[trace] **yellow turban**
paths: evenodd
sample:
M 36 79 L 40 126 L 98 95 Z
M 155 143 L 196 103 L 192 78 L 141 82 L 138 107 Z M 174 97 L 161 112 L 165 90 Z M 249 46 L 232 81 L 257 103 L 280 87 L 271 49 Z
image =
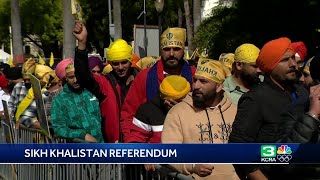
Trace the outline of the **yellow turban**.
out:
M 41 81 L 47 83 L 45 84 L 50 84 L 54 82 L 58 82 L 59 78 L 56 76 L 55 71 L 48 66 L 39 64 L 37 64 L 35 68 L 35 72 L 34 73 L 37 78 Z
M 139 60 L 136 64 L 136 65 L 139 69 L 143 70 L 149 67 L 152 67 L 159 59 L 159 58 L 151 56 L 147 56 L 149 57 L 145 57 Z
M 109 73 L 113 70 L 111 65 L 109 64 L 107 65 L 103 68 L 102 74 L 104 75 L 107 75 Z
M 235 51 L 235 55 L 234 60 L 235 62 L 250 63 L 255 63 L 259 55 L 260 49 L 255 46 L 256 45 L 246 43 L 239 46 Z
M 106 51 L 107 59 L 108 61 L 112 61 L 129 60 L 131 63 L 132 61 L 132 48 L 127 42 L 122 39 L 118 39 L 110 44 Z
M 65 70 L 66 72 L 66 74 L 70 72 L 74 72 L 75 71 L 74 64 L 73 62 L 71 63 L 67 66 Z
M 216 60 L 203 58 L 200 58 L 198 62 L 197 69 L 195 73 L 195 75 L 201 76 L 206 78 L 210 79 L 219 84 L 221 84 L 223 83 L 225 79 L 227 74 L 225 70 L 226 69 L 222 63 Z
M 161 49 L 168 47 L 176 47 L 183 48 L 185 47 L 186 35 L 186 29 L 182 28 L 168 28 L 162 33 L 161 38 Z
M 36 65 L 36 61 L 33 59 L 31 58 L 29 59 L 23 64 L 22 69 L 22 74 L 23 78 L 27 78 L 30 76 L 27 74 L 33 74 L 35 70 Z
M 164 99 L 168 99 L 177 100 L 183 98 L 189 93 L 191 89 L 190 84 L 186 79 L 180 76 L 174 75 L 170 75 L 163 79 L 162 83 L 160 85 L 160 89 L 161 97 Z
M 228 68 L 231 70 L 232 69 L 232 65 L 234 61 L 235 57 L 236 56 L 232 53 L 228 53 L 224 55 L 218 60 L 221 62 Z
M 310 74 L 310 64 L 314 57 L 314 56 L 308 60 L 303 70 L 305 72 L 309 74 Z

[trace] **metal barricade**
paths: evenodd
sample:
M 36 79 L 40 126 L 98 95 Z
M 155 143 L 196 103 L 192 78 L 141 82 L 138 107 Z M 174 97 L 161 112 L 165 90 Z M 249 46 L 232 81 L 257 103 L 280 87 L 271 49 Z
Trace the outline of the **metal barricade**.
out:
M 156 171 L 154 172 L 146 171 L 142 165 L 108 164 L 19 164 L 15 165 L 0 165 L 0 179 L 16 180 L 55 180 L 59 179 L 72 180 L 129 180 L 133 179 L 142 180 L 170 180 L 175 179 L 188 180 L 193 178 L 176 172 L 164 166 L 159 165 L 155 165 Z M 55 137 L 53 138 L 48 138 L 41 130 L 37 129 L 28 128 L 22 125 L 18 129 L 14 129 L 14 143 L 84 143 L 88 143 L 81 139 L 63 139 Z M 2 129 L 8 128 L 4 135 L 6 138 L 10 133 L 10 126 L 3 122 L 2 123 Z M 11 143 L 9 140 L 7 143 Z

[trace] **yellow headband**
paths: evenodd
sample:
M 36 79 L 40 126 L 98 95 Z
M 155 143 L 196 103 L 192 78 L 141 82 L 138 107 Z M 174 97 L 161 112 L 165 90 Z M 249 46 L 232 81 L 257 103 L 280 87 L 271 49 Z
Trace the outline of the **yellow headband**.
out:
M 183 48 L 185 47 L 186 35 L 186 29 L 182 28 L 169 28 L 163 32 L 161 36 L 161 49 L 168 47 L 176 47 Z
M 31 58 L 29 59 L 23 64 L 22 69 L 22 74 L 23 78 L 27 78 L 30 76 L 27 74 L 33 74 L 35 70 L 36 65 L 36 61 L 33 59 Z
M 109 61 L 113 61 L 128 60 L 131 62 L 132 62 L 132 48 L 127 42 L 122 39 L 119 39 L 110 44 L 106 51 L 107 56 L 107 60 Z
M 218 60 L 221 62 L 229 69 L 231 70 L 232 69 L 232 65 L 234 61 L 235 57 L 236 56 L 232 53 L 228 53 L 224 55 Z
M 255 46 L 256 45 L 246 43 L 239 46 L 235 51 L 235 55 L 234 60 L 235 62 L 250 63 L 255 63 L 259 55 L 260 51 L 260 49 Z
M 201 76 L 206 78 L 210 79 L 219 84 L 221 84 L 223 83 L 225 79 L 227 74 L 226 74 L 224 65 L 220 62 L 216 60 L 203 58 L 200 58 L 198 62 L 197 69 L 195 73 L 195 75 Z
M 152 67 L 159 59 L 159 58 L 151 56 L 147 56 L 149 57 L 145 57 L 139 60 L 136 64 L 136 66 L 140 68 L 142 70 L 148 68 L 148 67 Z
M 309 74 L 310 74 L 310 64 L 314 57 L 314 56 L 308 60 L 303 70 L 305 72 Z
M 177 100 L 183 98 L 189 93 L 191 89 L 190 84 L 186 79 L 180 76 L 174 75 L 170 75 L 163 79 L 162 83 L 160 85 L 160 89 L 161 97 L 166 100 L 168 99 Z
M 73 62 L 69 64 L 66 68 L 66 74 L 70 72 L 74 72 L 75 71 L 74 64 Z
M 58 78 L 55 73 L 55 71 L 48 66 L 39 64 L 37 64 L 35 68 L 35 72 L 34 73 L 37 78 L 41 81 L 47 83 L 45 84 L 50 84 L 54 82 L 58 82 L 59 79 Z

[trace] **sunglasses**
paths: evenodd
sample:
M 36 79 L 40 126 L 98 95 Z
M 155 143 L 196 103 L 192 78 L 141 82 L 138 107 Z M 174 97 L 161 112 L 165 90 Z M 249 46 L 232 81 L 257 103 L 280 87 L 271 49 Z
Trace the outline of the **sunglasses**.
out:
M 125 65 L 129 62 L 127 59 L 126 61 L 116 62 L 114 62 L 110 63 L 114 66 L 119 66 L 121 63 L 121 65 Z

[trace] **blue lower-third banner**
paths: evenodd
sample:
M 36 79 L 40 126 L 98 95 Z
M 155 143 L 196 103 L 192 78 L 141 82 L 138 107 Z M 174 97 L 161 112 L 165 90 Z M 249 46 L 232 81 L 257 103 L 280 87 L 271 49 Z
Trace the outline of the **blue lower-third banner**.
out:
M 162 163 L 160 164 L 169 163 L 320 163 L 320 145 L 302 144 L 0 144 L 0 163 L 89 163 Z

